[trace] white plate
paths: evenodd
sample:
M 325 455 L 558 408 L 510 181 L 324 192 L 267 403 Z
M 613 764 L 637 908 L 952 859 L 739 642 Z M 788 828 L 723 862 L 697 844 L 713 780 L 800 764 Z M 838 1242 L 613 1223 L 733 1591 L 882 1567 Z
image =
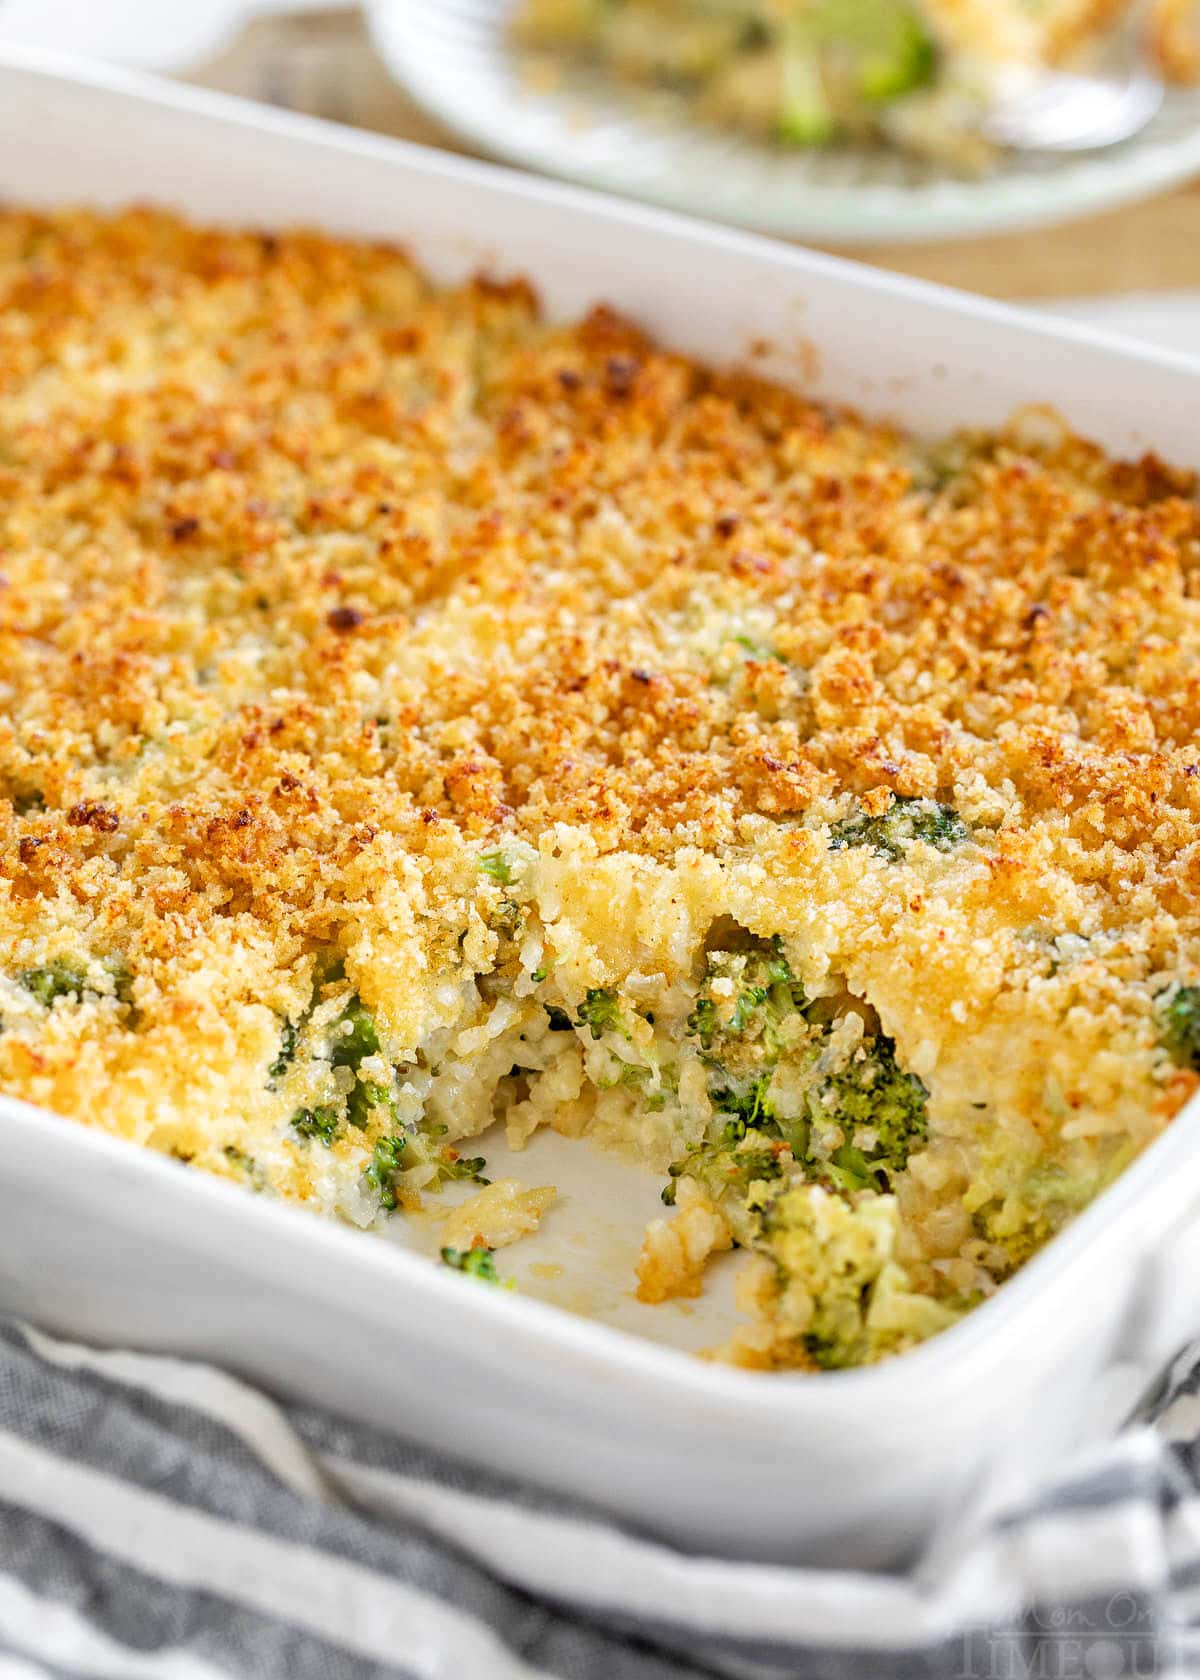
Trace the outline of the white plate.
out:
M 672 95 L 624 94 L 599 78 L 568 77 L 557 92 L 532 92 L 504 35 L 512 0 L 371 0 L 367 7 L 377 47 L 393 74 L 422 106 L 474 145 L 526 167 L 719 220 L 787 236 L 844 244 L 929 240 L 1031 227 L 1093 212 L 1151 194 L 1200 171 L 1200 93 L 1172 91 L 1155 121 L 1134 140 L 1098 153 L 1069 156 L 1016 154 L 985 180 L 962 180 L 897 154 L 842 151 L 788 153 L 685 120 Z

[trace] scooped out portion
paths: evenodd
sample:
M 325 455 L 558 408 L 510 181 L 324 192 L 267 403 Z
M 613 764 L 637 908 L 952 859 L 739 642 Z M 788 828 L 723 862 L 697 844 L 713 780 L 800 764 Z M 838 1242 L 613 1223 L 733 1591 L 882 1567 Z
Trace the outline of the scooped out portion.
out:
M 759 1369 L 851 1367 L 911 1348 L 993 1292 L 1155 1138 L 1199 1083 L 1200 518 L 1194 478 L 1153 459 L 1115 463 L 1039 411 L 994 434 L 921 441 L 736 372 L 722 374 L 665 351 L 607 308 L 568 326 L 545 321 L 525 282 L 435 287 L 398 250 L 320 237 L 197 229 L 159 212 L 39 215 L 7 210 L 0 229 L 0 1090 L 364 1229 L 444 1209 L 437 1248 L 466 1286 L 510 1282 L 508 1249 L 559 1216 L 552 1187 L 490 1172 L 480 1135 L 499 1122 L 518 1149 L 544 1127 L 628 1157 L 658 1176 L 665 1206 L 628 1260 L 629 1288 L 651 1303 L 702 1293 L 714 1258 L 737 1253 L 746 1323 L 720 1354 Z

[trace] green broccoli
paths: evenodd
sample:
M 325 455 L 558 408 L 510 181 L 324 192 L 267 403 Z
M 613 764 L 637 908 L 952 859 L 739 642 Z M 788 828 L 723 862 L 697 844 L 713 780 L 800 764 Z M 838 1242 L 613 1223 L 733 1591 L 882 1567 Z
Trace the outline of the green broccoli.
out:
M 663 1204 L 673 1207 L 676 1199 L 676 1180 L 686 1174 L 703 1188 L 714 1203 L 721 1203 L 730 1196 L 743 1203 L 753 1182 L 780 1178 L 783 1169 L 773 1148 L 754 1145 L 740 1147 L 726 1135 L 716 1144 L 703 1147 L 669 1166 L 670 1181 L 660 1194 Z
M 453 1181 L 470 1181 L 485 1187 L 492 1181 L 483 1175 L 487 1163 L 484 1157 L 459 1157 L 453 1149 L 442 1149 L 436 1164 L 437 1175 L 433 1183 L 438 1187 Z
M 777 1118 L 768 1096 L 773 1070 L 769 1071 L 742 1085 L 726 1084 L 710 1090 L 711 1099 L 719 1117 L 730 1117 L 725 1123 L 723 1139 L 727 1147 L 737 1143 L 750 1130 L 761 1131 L 765 1128 L 774 1128 L 777 1136 Z
M 688 1017 L 687 1028 L 689 1035 L 698 1038 L 704 1050 L 711 1049 L 719 1031 L 721 1023 L 715 1002 L 711 997 L 702 995 L 697 997 L 695 1008 Z
M 384 1211 L 392 1211 L 398 1206 L 393 1179 L 403 1167 L 403 1158 L 407 1145 L 407 1139 L 402 1135 L 396 1134 L 381 1138 L 375 1144 L 371 1160 L 363 1174 L 364 1185 L 377 1195 L 380 1207 Z
M 826 0 L 824 8 L 836 39 L 843 47 L 848 37 L 855 53 L 855 79 L 862 98 L 884 105 L 929 83 L 936 69 L 937 49 L 917 11 L 894 0 L 855 0 L 849 9 L 841 0 Z
M 327 1148 L 332 1146 L 340 1130 L 341 1119 L 338 1110 L 333 1106 L 324 1105 L 311 1108 L 299 1108 L 292 1117 L 290 1124 L 297 1134 L 306 1138 L 318 1138 Z
M 345 977 L 344 962 L 339 953 L 327 950 L 319 953 L 315 958 L 310 1002 L 303 1010 L 297 1023 L 285 1017 L 281 1024 L 279 1049 L 268 1069 L 269 1088 L 274 1089 L 274 1082 L 283 1078 L 294 1063 L 302 1030 L 306 1026 L 319 999 L 322 986 L 343 981 Z M 352 1004 L 359 1004 L 356 997 Z
M 380 1043 L 373 1019 L 355 993 L 332 1029 L 330 1062 L 333 1066 L 356 1068 L 364 1058 L 379 1052 Z
M 836 850 L 865 845 L 880 856 L 894 862 L 902 859 L 913 842 L 921 841 L 940 852 L 947 853 L 970 838 L 970 829 L 951 808 L 934 800 L 895 796 L 888 810 L 879 816 L 870 815 L 860 809 L 832 826 L 829 849 Z
M 502 851 L 497 850 L 483 855 L 478 859 L 478 866 L 481 872 L 489 876 L 501 886 L 511 885 L 515 877 L 515 872 L 512 864 Z
M 777 121 L 777 137 L 788 144 L 805 147 L 819 147 L 829 144 L 837 134 L 837 121 L 829 100 L 820 63 L 814 52 L 812 40 L 801 34 L 794 20 L 784 39 L 782 58 L 782 102 Z
M 375 1082 L 359 1079 L 351 1089 L 346 1100 L 346 1117 L 349 1123 L 357 1129 L 364 1130 L 368 1127 L 373 1112 L 382 1106 L 395 1119 L 395 1105 L 389 1088 Z
M 628 1038 L 628 1030 L 624 1023 L 616 994 L 603 988 L 589 988 L 577 1012 L 576 1025 L 589 1028 L 592 1040 L 599 1040 L 605 1032 L 616 1032 Z
M 868 1320 L 872 1291 L 892 1253 L 897 1227 L 896 1203 L 892 1197 L 872 1196 L 853 1203 L 816 1185 L 791 1186 L 767 1205 L 762 1223 L 764 1245 L 777 1266 L 784 1319 L 793 1319 L 808 1355 L 820 1366 L 835 1368 L 861 1363 L 870 1353 Z
M 486 1246 L 476 1245 L 466 1250 L 461 1250 L 447 1246 L 440 1250 L 441 1259 L 448 1267 L 494 1284 L 504 1283 L 496 1270 L 493 1257 L 495 1251 Z
M 744 1197 L 746 1185 L 755 1178 L 777 1176 L 779 1169 L 774 1152 L 763 1149 L 768 1142 L 786 1141 L 798 1156 L 807 1147 L 807 1121 L 780 1118 L 770 1094 L 776 1067 L 784 1056 L 806 1046 L 811 1034 L 805 1015 L 806 997 L 777 936 L 768 943 L 754 942 L 747 949 L 710 951 L 706 974 L 686 1029 L 698 1042 L 708 1071 L 708 1089 L 714 1112 L 714 1128 L 705 1144 L 671 1166 L 672 1178 L 685 1173 L 701 1182 L 715 1199 L 735 1192 Z M 739 1148 L 748 1136 L 758 1140 L 749 1153 Z M 668 1205 L 674 1200 L 674 1184 L 663 1193 Z
M 786 1020 L 804 1009 L 807 1000 L 801 983 L 795 978 L 777 935 L 768 948 L 756 948 L 745 952 L 715 951 L 709 954 L 705 979 L 688 1022 L 688 1033 L 698 1039 L 704 1052 L 733 1039 L 762 1039 L 770 1053 L 777 1056 L 780 1048 L 780 1030 Z M 713 981 L 732 981 L 736 993 L 731 1007 L 725 995 L 719 1001 L 713 990 Z
M 69 997 L 79 1001 L 86 987 L 86 971 L 83 964 L 64 958 L 56 958 L 50 964 L 23 971 L 19 977 L 20 984 L 43 1006 L 50 1007 L 59 997 Z
M 879 104 L 891 102 L 929 83 L 936 69 L 937 49 L 917 8 L 894 0 L 815 0 L 798 12 L 793 27 L 800 48 L 806 42 L 823 56 L 836 51 L 843 76 L 850 74 L 855 91 L 863 98 Z
M 268 1069 L 269 1077 L 273 1080 L 283 1077 L 294 1061 L 299 1037 L 298 1029 L 289 1019 L 285 1019 L 281 1030 L 280 1047 L 276 1057 Z
M 894 1041 L 883 1034 L 865 1042 L 848 1068 L 824 1083 L 812 1098 L 814 1118 L 838 1124 L 845 1140 L 825 1159 L 809 1157 L 813 1170 L 843 1189 L 887 1189 L 891 1175 L 905 1169 L 911 1151 L 925 1140 L 928 1125 L 926 1088 L 918 1076 L 902 1071 L 896 1063 Z
M 927 1091 L 919 1078 L 897 1067 L 894 1042 L 883 1034 L 864 1040 L 841 1071 L 819 1078 L 814 1064 L 831 1026 L 805 1014 L 804 995 L 776 946 L 768 953 L 713 953 L 709 972 L 735 979 L 734 997 L 701 998 L 688 1026 L 704 1050 L 715 1122 L 704 1145 L 671 1166 L 672 1179 L 685 1173 L 701 1182 L 715 1200 L 744 1194 L 748 1178 L 778 1175 L 778 1150 L 772 1149 L 773 1174 L 744 1167 L 741 1152 L 783 1145 L 805 1178 L 844 1191 L 884 1191 L 927 1135 Z M 777 1070 L 788 1070 L 779 1089 L 805 1090 L 805 1067 L 813 1068 L 798 1112 L 784 1112 L 773 1093 Z M 804 1024 L 785 1043 L 784 1024 L 797 1013 Z M 672 1184 L 663 1199 L 673 1201 Z M 838 1139 L 832 1150 L 825 1140 Z
M 1200 1071 L 1200 986 L 1186 985 L 1177 988 L 1159 1002 L 1158 1011 L 1160 1036 L 1164 1046 L 1178 1065 Z

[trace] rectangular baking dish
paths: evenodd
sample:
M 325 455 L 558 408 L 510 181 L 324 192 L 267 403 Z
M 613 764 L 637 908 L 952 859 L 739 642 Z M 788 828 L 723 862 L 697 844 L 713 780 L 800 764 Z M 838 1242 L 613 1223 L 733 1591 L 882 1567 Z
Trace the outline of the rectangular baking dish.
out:
M 1159 1360 L 1200 1327 L 1200 1104 L 1193 1103 L 1126 1175 L 994 1299 L 942 1337 L 887 1365 L 862 1371 L 765 1377 L 715 1366 L 537 1301 L 473 1284 L 389 1243 L 263 1201 L 97 1133 L 0 1096 L 0 1308 L 87 1339 L 158 1348 L 218 1360 L 279 1391 L 331 1405 L 460 1456 L 591 1501 L 653 1534 L 719 1554 L 886 1565 L 907 1556 L 970 1499 L 1000 1497 L 1065 1448 L 1108 1424 Z M 929 431 L 999 422 L 1028 401 L 1052 402 L 1073 425 L 1126 455 L 1149 449 L 1197 466 L 1200 364 L 805 252 L 424 150 L 112 70 L 10 50 L 0 60 L 0 198 L 27 203 L 164 203 L 199 218 L 254 225 L 317 224 L 333 232 L 401 240 L 437 275 L 452 279 L 478 267 L 533 276 L 551 313 L 572 314 L 603 298 L 681 350 L 718 362 L 753 356 L 762 371 Z M 617 1170 L 596 1160 L 597 1219 L 622 1194 Z

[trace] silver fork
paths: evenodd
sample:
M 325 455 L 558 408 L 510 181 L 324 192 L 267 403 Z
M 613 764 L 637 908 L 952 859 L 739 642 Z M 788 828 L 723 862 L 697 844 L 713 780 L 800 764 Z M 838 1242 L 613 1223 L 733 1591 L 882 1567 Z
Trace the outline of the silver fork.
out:
M 1164 82 L 1147 65 L 1143 29 L 1143 7 L 1133 6 L 1130 17 L 1099 46 L 1094 63 L 1085 70 L 1037 70 L 1013 72 L 1002 83 L 981 125 L 984 136 L 996 145 L 1021 150 L 1074 151 L 1096 149 L 1117 144 L 1142 130 L 1160 109 L 1164 96 Z

